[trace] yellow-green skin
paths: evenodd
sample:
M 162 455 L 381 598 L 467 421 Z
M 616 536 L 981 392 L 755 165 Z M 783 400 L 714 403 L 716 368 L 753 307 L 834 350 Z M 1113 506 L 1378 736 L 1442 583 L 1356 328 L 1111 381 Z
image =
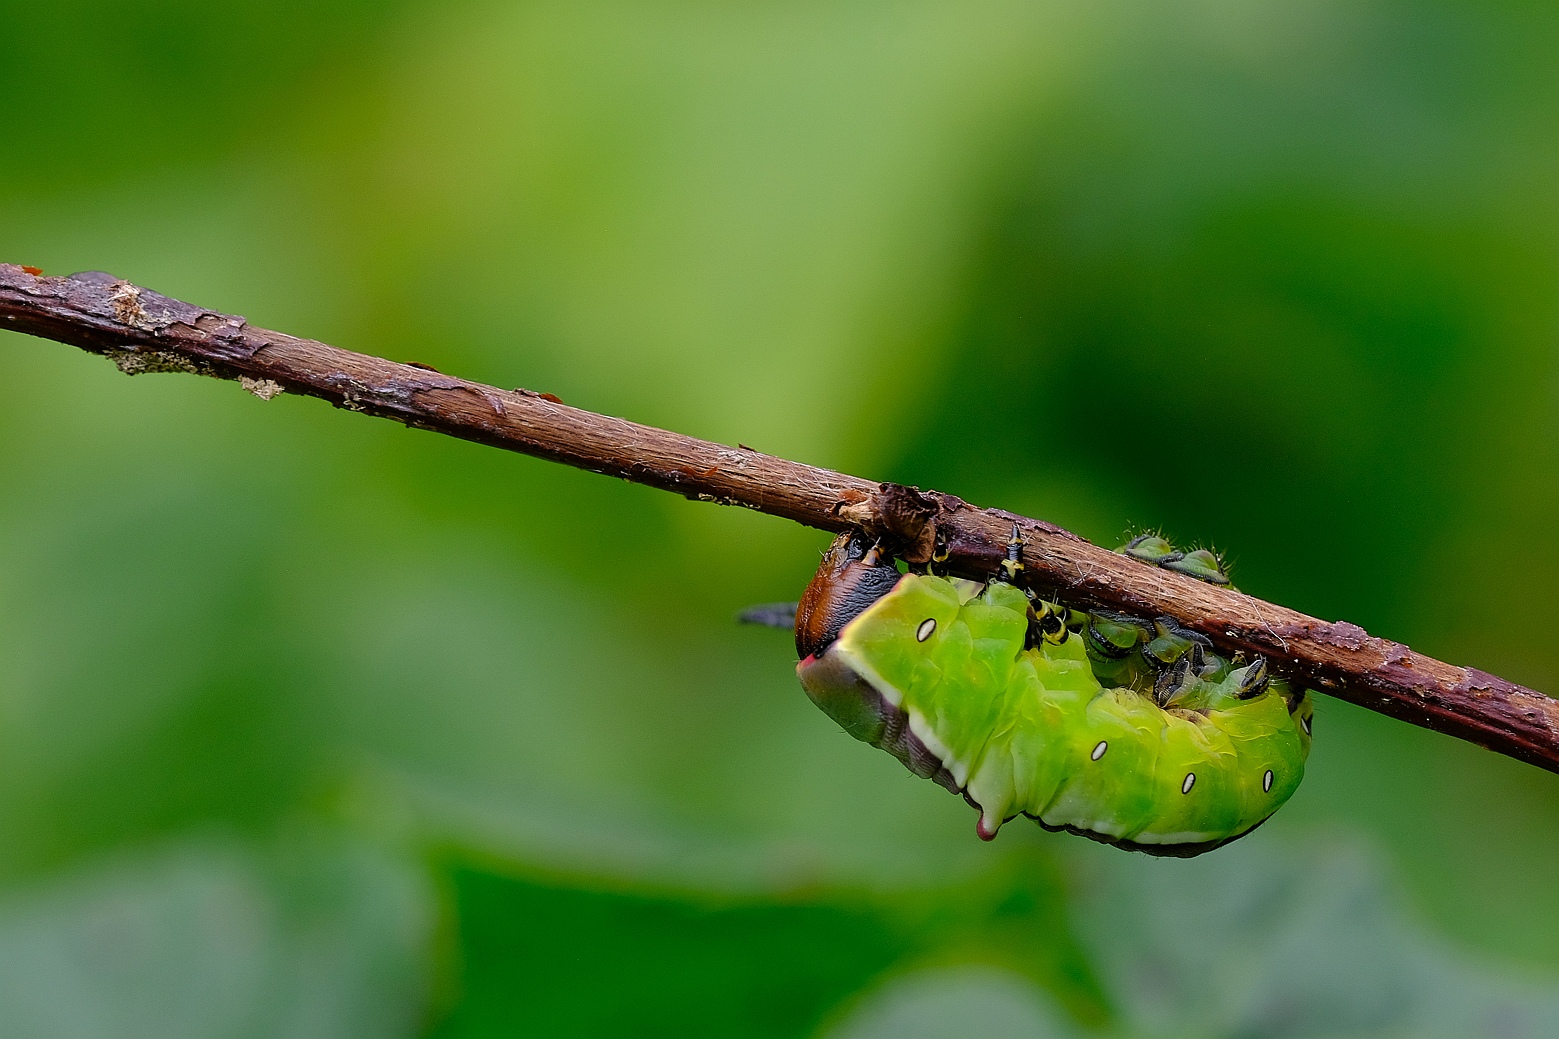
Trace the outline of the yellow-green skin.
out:
M 1200 710 L 1161 709 L 1148 692 L 1104 688 L 1094 675 L 1081 636 L 1024 650 L 1028 602 L 1019 589 L 997 582 L 970 598 L 968 583 L 911 574 L 845 627 L 829 650 L 907 717 L 910 730 L 937 757 L 981 813 L 979 835 L 988 839 L 1009 819 L 1025 813 L 1047 826 L 1172 854 L 1171 846 L 1215 846 L 1255 828 L 1287 800 L 1299 784 L 1310 745 L 1308 695 L 1292 710 L 1276 688 L 1242 701 L 1232 689 L 1211 688 Z

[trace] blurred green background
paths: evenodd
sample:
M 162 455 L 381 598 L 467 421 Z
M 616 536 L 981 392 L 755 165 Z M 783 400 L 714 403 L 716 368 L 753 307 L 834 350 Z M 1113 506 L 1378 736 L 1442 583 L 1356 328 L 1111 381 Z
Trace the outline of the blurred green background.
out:
M 60 274 L 98 268 L 258 324 L 873 478 L 899 480 L 1055 521 L 1107 546 L 1146 526 L 1229 551 L 1244 589 L 1545 690 L 1559 689 L 1553 522 L 1559 482 L 1559 8 L 1536 3 L 1249 0 L 391 3 L 0 0 L 0 259 Z M 827 539 L 819 533 L 282 397 L 265 404 L 232 385 L 169 375 L 134 379 L 70 347 L 0 333 L 0 1035 L 27 1037 L 795 1036 L 1518 1037 L 1559 1035 L 1559 778 L 1323 697 L 1307 783 L 1262 832 L 1212 857 L 1165 863 L 1014 825 L 983 846 L 967 806 L 840 733 L 798 690 L 786 637 L 732 624 L 742 606 L 797 596 Z

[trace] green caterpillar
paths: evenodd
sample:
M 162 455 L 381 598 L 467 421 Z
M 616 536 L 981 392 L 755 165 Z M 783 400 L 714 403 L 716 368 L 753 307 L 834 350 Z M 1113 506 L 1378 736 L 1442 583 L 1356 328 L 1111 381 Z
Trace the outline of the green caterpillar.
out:
M 977 834 L 990 841 L 1004 822 L 1025 814 L 1044 826 L 1150 854 L 1190 857 L 1250 833 L 1288 799 L 1300 783 L 1310 743 L 1312 709 L 1308 694 L 1269 674 L 1266 662 L 1220 658 L 1206 639 L 1164 618 L 1151 622 L 1114 614 L 1073 611 L 1038 600 L 1008 581 L 968 582 L 922 573 L 900 574 L 891 557 L 859 534 L 844 534 L 833 543 L 794 614 L 799 677 L 808 696 L 852 736 L 895 755 L 912 772 L 963 795 L 980 813 Z M 1160 537 L 1144 535 L 1120 550 L 1136 559 L 1228 585 L 1222 565 L 1212 552 L 1180 553 Z M 750 612 L 745 619 L 773 624 L 790 616 L 771 607 Z M 1009 579 L 1020 569 L 1016 528 L 1006 564 Z

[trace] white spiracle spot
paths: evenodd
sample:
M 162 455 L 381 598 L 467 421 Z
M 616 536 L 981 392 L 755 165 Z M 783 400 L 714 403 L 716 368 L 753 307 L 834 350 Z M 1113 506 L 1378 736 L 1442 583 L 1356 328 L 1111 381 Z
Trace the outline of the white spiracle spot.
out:
M 926 618 L 918 627 L 916 633 L 917 641 L 924 643 L 935 632 L 937 624 L 934 618 Z
M 1100 760 L 1104 755 L 1108 748 L 1107 741 L 1101 740 L 1093 749 L 1090 755 L 1091 760 L 1096 761 Z
M 1193 772 L 1187 774 L 1182 784 L 1182 794 L 1189 794 L 1193 787 L 1196 781 L 1196 774 Z
M 1273 770 L 1269 769 L 1265 771 L 1263 779 L 1263 788 L 1264 792 L 1270 792 L 1274 779 L 1274 775 Z

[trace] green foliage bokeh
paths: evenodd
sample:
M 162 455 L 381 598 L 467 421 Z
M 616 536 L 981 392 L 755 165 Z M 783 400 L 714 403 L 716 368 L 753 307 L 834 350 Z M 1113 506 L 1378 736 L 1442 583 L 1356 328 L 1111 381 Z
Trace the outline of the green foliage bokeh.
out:
M 97 268 L 253 322 L 702 436 L 1050 519 L 1108 546 L 1148 526 L 1229 552 L 1244 589 L 1542 689 L 1558 689 L 1550 519 L 1559 503 L 1558 14 L 1541 4 L 1258 2 L 478 3 L 439 5 L 161 0 L 57 6 L 0 0 L 0 259 L 60 274 Z M 0 969 L 0 1015 L 30 1035 L 874 1035 L 988 1011 L 984 1034 L 1279 1035 L 1548 1035 L 1559 976 L 1559 786 L 1551 775 L 1323 697 L 1308 778 L 1291 805 L 1241 847 L 1173 868 L 1020 827 L 982 846 L 967 807 L 843 736 L 800 695 L 786 638 L 732 625 L 742 606 L 796 596 L 826 539 L 815 532 L 281 397 L 264 404 L 232 385 L 161 374 L 132 380 L 78 351 L 0 331 Z M 1166 935 L 1115 918 L 1147 889 L 1166 914 L 1183 899 L 1207 907 L 1195 930 L 1245 952 L 1214 998 L 1192 986 L 1145 991 L 1130 958 Z M 1341 905 L 1368 905 L 1356 942 L 1266 924 Z M 1299 984 L 1358 996 L 1281 1015 Z M 1309 976 L 1288 958 L 1393 967 Z M 1437 1018 L 1406 1013 L 1418 991 L 1436 993 Z M 1275 879 L 1257 897 L 1230 862 Z

